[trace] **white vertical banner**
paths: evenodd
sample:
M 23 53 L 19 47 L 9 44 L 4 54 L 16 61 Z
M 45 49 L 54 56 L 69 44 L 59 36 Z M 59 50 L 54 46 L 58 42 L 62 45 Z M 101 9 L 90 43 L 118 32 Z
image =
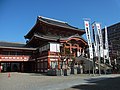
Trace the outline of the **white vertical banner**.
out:
M 109 65 L 111 65 L 111 58 L 109 56 Z
M 92 45 L 90 32 L 89 25 L 89 21 L 84 21 L 86 34 L 87 39 L 88 43 L 89 49 L 90 58 L 93 59 L 93 50 Z
M 98 47 L 98 43 L 97 39 L 98 41 L 97 36 L 95 29 L 95 21 L 92 25 L 93 38 L 94 42 L 94 56 L 97 57 L 98 55 L 98 49 L 97 51 Z
M 79 57 L 80 56 L 80 52 L 78 50 L 77 52 L 77 56 Z
M 105 45 L 106 55 L 105 59 L 109 60 L 109 64 L 111 65 L 111 61 L 109 57 L 109 51 L 108 40 L 107 27 L 105 25 Z
M 94 44 L 95 52 L 94 52 L 96 57 L 98 57 L 99 46 L 98 45 L 98 37 L 96 33 L 95 36 L 95 40 Z
M 105 25 L 105 45 L 106 55 L 105 59 L 109 59 L 109 51 L 108 40 L 107 27 Z
M 99 38 L 100 42 L 100 55 L 102 58 L 104 54 L 103 45 L 103 41 L 101 29 L 100 23 L 96 23 L 96 26 Z

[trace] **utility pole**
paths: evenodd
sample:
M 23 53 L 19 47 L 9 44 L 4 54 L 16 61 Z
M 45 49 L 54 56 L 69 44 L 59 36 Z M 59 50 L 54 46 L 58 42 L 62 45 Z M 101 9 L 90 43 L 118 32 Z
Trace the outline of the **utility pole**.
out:
M 103 41 L 102 36 L 101 27 L 100 23 L 96 23 L 96 26 L 98 34 L 98 42 L 99 40 L 98 45 L 98 52 L 99 52 L 98 56 L 99 68 L 99 75 L 101 75 L 101 65 L 100 67 L 101 61 L 101 57 L 104 58 L 104 55 L 103 50 L 104 52 L 103 47 Z
M 93 48 L 94 46 L 93 51 L 93 76 L 95 73 L 95 61 L 96 57 L 95 59 L 97 51 L 96 48 L 96 41 L 95 34 L 96 36 L 95 27 L 95 20 L 92 24 L 92 28 L 93 38 Z
M 101 62 L 100 51 L 100 44 L 98 44 L 98 50 L 99 54 L 98 55 L 98 59 L 99 71 L 99 75 L 101 75 L 101 65 L 100 67 Z

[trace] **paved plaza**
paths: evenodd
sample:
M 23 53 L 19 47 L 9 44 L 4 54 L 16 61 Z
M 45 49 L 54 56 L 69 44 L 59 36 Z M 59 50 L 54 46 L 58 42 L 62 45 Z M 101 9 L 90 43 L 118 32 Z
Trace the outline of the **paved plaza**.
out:
M 101 82 L 105 80 L 108 80 L 112 78 L 119 78 L 120 75 L 109 75 L 93 76 L 82 74 L 84 75 L 78 75 L 62 76 L 48 76 L 40 74 L 30 73 L 10 73 L 10 76 L 9 73 L 0 73 L 0 90 L 94 90 L 90 88 L 96 87 L 96 84 L 101 85 L 98 87 L 103 86 L 98 82 Z M 86 87 L 90 87 L 89 89 Z M 105 88 L 104 90 L 106 90 Z M 98 83 L 95 83 L 96 82 Z

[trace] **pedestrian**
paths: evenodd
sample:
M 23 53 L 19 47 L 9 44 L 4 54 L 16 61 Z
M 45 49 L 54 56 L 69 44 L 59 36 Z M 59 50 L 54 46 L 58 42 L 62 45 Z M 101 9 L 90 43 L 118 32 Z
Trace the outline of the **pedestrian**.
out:
M 2 71 L 3 67 L 1 64 L 0 69 L 0 73 Z

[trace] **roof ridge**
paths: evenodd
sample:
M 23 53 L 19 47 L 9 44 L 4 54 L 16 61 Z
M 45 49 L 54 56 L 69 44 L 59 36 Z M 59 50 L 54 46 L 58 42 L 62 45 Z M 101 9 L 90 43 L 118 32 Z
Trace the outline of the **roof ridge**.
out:
M 68 25 L 73 28 L 80 29 L 76 27 L 69 24 L 70 23 L 65 23 Z
M 49 20 L 56 21 L 62 23 L 66 23 L 64 24 L 68 23 L 67 24 L 69 23 L 59 20 L 57 20 L 55 19 L 42 16 L 37 16 L 40 18 L 48 19 Z

